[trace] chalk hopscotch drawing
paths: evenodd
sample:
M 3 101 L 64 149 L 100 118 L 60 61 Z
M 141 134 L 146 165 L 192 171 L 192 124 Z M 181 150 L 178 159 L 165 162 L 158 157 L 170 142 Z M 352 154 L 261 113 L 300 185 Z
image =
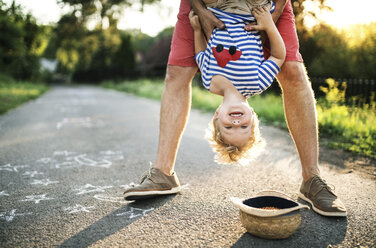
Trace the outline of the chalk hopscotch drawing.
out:
M 128 202 L 126 201 L 125 201 L 123 197 L 115 197 L 102 194 L 98 194 L 94 195 L 94 198 L 98 200 L 103 201 L 118 203 L 122 203 L 123 204 Z
M 50 184 L 55 184 L 60 182 L 58 181 L 50 181 L 50 179 L 44 179 L 38 180 L 40 179 L 34 179 L 34 181 L 29 184 L 34 185 L 39 185 L 39 184 L 44 186 L 48 186 Z
M 9 194 L 4 190 L 0 192 L 0 196 L 9 196 Z
M 41 172 L 35 171 L 26 171 L 21 175 L 26 176 L 28 176 L 32 178 L 37 175 L 41 175 L 45 173 Z
M 68 161 L 67 162 L 63 162 L 61 163 L 55 164 L 55 168 L 58 169 L 63 168 L 68 169 L 66 168 L 71 168 L 79 166 L 79 165 L 76 164 L 78 163 Z
M 75 195 L 80 195 L 95 192 L 105 192 L 105 188 L 106 189 L 112 188 L 112 186 L 94 186 L 90 184 L 87 184 L 84 186 L 76 189 L 74 190 L 79 192 Z
M 124 159 L 123 152 L 121 151 L 114 151 L 109 150 L 105 151 L 100 151 L 101 157 L 102 159 L 115 160 L 120 160 Z
M 118 216 L 129 215 L 129 219 L 132 219 L 141 216 L 146 216 L 148 212 L 152 211 L 155 209 L 153 208 L 147 209 L 143 209 L 130 207 L 130 210 L 125 212 L 116 214 L 116 216 Z
M 52 198 L 46 197 L 46 194 L 42 194 L 40 195 L 36 195 L 26 196 L 27 199 L 23 200 L 19 200 L 22 201 L 33 201 L 36 203 L 34 204 L 39 204 L 40 200 L 41 201 L 53 200 L 55 198 Z
M 98 119 L 94 119 L 90 117 L 75 117 L 73 118 L 63 118 L 63 120 L 57 123 L 56 127 L 58 130 L 65 126 L 75 126 L 88 128 L 97 127 L 102 127 L 104 126 L 104 122 L 102 120 Z
M 14 218 L 20 216 L 29 215 L 33 214 L 31 212 L 23 213 L 16 213 L 17 211 L 17 209 L 12 209 L 12 210 L 8 212 L 10 213 L 4 212 L 0 212 L 0 218 L 4 219 L 8 222 L 14 221 L 13 220 Z
M 75 156 L 75 158 L 74 158 L 76 162 L 82 165 L 97 167 L 109 168 L 112 164 L 112 162 L 106 159 L 101 159 L 98 161 L 96 161 L 92 159 L 88 158 L 86 154 L 82 154 L 78 156 Z
M 0 166 L 0 172 L 1 170 L 3 171 L 18 172 L 19 172 L 18 169 L 21 168 L 25 168 L 30 166 L 28 165 L 14 165 L 12 166 L 11 164 L 8 164 Z
M 46 157 L 47 158 L 42 158 L 36 161 L 36 162 L 40 163 L 47 164 L 51 162 L 56 161 L 54 159 Z
M 76 206 L 65 208 L 65 211 L 69 211 L 69 213 L 87 212 L 91 212 L 88 210 L 96 207 L 92 206 L 88 207 L 85 207 L 79 204 L 74 205 Z
M 55 151 L 53 154 L 53 158 L 44 158 L 44 160 L 39 159 L 37 162 L 43 162 L 50 165 L 54 168 L 59 169 L 64 168 L 64 169 L 77 167 L 81 166 L 85 166 L 105 168 L 109 168 L 113 163 L 113 161 L 118 161 L 124 159 L 123 152 L 121 151 L 110 151 L 112 150 L 100 151 L 93 155 L 84 153 L 85 154 L 78 154 L 77 152 L 73 152 L 65 150 Z

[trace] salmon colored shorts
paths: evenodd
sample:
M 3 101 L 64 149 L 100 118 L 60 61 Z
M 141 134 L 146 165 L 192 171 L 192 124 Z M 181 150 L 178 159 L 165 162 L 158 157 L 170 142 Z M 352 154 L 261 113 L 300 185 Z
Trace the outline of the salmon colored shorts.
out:
M 172 40 L 168 63 L 170 65 L 189 67 L 197 67 L 194 57 L 195 55 L 194 46 L 194 37 L 192 28 L 188 17 L 191 7 L 188 0 L 181 0 L 177 23 L 176 23 Z M 299 52 L 299 43 L 296 31 L 295 22 L 295 18 L 290 1 L 288 1 L 276 25 L 284 41 L 286 48 L 286 57 L 285 61 L 295 61 L 302 62 L 303 60 L 301 55 Z M 267 58 L 270 56 L 270 51 L 268 41 L 264 46 L 264 57 Z

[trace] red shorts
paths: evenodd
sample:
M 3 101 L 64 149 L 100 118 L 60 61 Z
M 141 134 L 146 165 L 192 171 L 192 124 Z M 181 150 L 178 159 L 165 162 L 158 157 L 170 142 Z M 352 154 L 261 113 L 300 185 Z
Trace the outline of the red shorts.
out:
M 194 57 L 195 56 L 193 30 L 188 17 L 191 7 L 188 0 L 181 0 L 177 23 L 176 23 L 172 40 L 168 63 L 169 65 L 173 65 L 189 67 L 193 67 L 197 66 Z M 301 55 L 299 52 L 299 43 L 296 31 L 295 22 L 295 17 L 292 10 L 291 2 L 288 1 L 276 25 L 284 41 L 286 48 L 286 57 L 285 61 L 297 61 L 302 62 L 303 60 Z M 267 43 L 264 47 L 264 55 L 266 58 L 270 56 L 270 50 Z

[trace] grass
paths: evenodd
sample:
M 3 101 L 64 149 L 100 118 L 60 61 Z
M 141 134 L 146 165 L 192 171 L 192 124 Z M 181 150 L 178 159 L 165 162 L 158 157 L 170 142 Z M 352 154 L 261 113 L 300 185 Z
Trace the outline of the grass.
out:
M 376 103 L 374 96 L 369 99 L 368 103 L 364 103 L 364 98 L 351 104 L 345 104 L 345 98 L 346 82 L 341 83 L 336 82 L 332 79 L 327 79 L 326 82 L 328 86 L 321 89 L 326 93 L 325 99 L 320 99 L 317 106 L 319 129 L 322 134 L 328 137 L 332 140 L 329 145 L 334 148 L 341 148 L 357 154 L 365 155 L 376 159 Z M 363 102 L 360 104 L 354 104 L 357 102 Z
M 346 88 L 344 84 L 340 84 L 331 79 L 327 80 L 328 87 L 321 88 L 326 93 L 326 97 L 318 100 L 317 104 L 318 120 L 320 133 L 320 137 L 324 137 L 330 140 L 329 146 L 333 148 L 339 148 L 350 151 L 356 154 L 364 155 L 372 158 L 376 158 L 376 102 L 372 98 L 369 104 L 362 104 L 361 107 L 354 104 L 346 106 L 344 97 Z M 262 122 L 286 128 L 282 101 L 281 96 L 266 92 L 264 94 L 255 96 L 249 99 L 250 104 L 255 110 Z M 120 83 L 106 82 L 102 84 L 103 87 L 123 91 L 144 97 L 160 100 L 163 89 L 163 80 L 139 79 L 141 80 L 125 81 Z M 192 93 L 192 107 L 206 111 L 214 112 L 222 101 L 222 97 L 211 94 L 205 90 L 197 86 L 193 86 Z
M 18 106 L 23 103 L 32 99 L 35 99 L 45 92 L 49 88 L 43 84 L 39 84 L 28 82 L 23 82 L 15 81 L 11 78 L 4 76 L 0 76 L 0 114 L 3 114 L 9 110 Z

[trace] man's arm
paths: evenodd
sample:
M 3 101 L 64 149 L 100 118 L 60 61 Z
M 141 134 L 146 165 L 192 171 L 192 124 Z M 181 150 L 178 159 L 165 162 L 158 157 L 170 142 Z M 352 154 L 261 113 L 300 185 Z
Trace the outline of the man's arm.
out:
M 225 27 L 224 23 L 217 18 L 216 17 L 210 10 L 208 10 L 202 0 L 189 0 L 190 3 L 194 11 L 198 16 L 200 20 L 201 26 L 208 41 L 211 35 L 211 34 L 215 27 L 222 29 Z
M 273 1 L 275 5 L 275 9 L 273 13 L 272 12 L 272 17 L 275 24 L 277 22 L 284 9 L 286 5 L 288 0 L 273 0 Z

